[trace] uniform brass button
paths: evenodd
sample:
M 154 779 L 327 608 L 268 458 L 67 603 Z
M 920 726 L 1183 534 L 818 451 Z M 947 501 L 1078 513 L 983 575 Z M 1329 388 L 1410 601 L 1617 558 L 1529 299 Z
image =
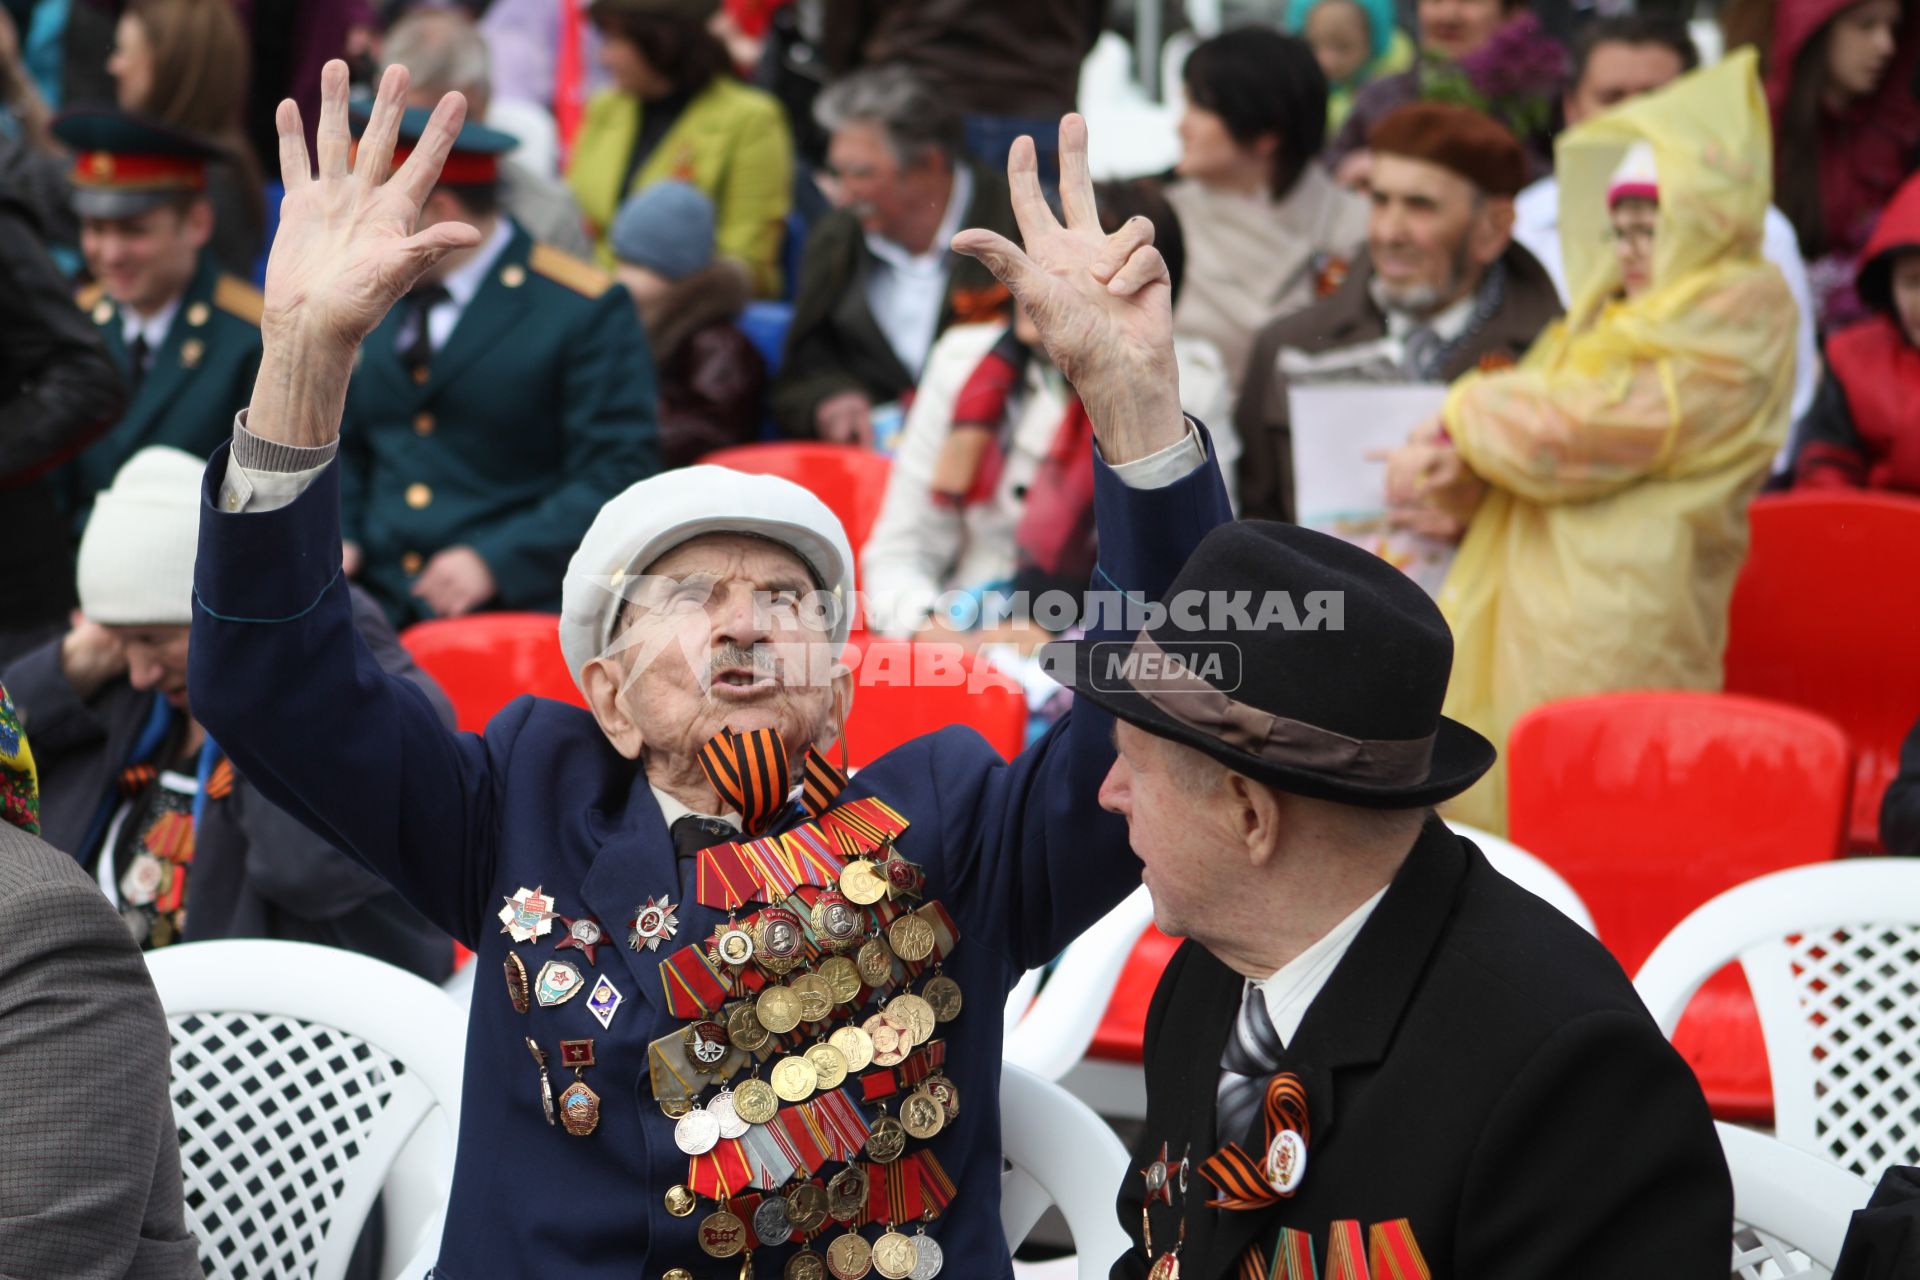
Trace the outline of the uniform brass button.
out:
M 205 325 L 210 318 L 210 310 L 205 302 L 196 302 L 189 307 L 186 313 L 186 320 L 191 327 L 200 327 Z
M 434 415 L 428 412 L 421 412 L 414 418 L 413 427 L 418 436 L 429 436 L 435 428 L 435 420 Z
M 425 508 L 431 503 L 433 495 L 430 487 L 423 483 L 414 483 L 405 490 L 405 500 L 408 506 L 416 510 Z
M 415 367 L 412 373 L 413 382 L 423 385 L 430 379 L 430 371 L 426 366 Z
M 526 271 L 518 264 L 509 264 L 502 270 L 500 278 L 503 284 L 510 289 L 520 287 L 526 280 Z
M 113 318 L 114 312 L 112 304 L 106 300 L 102 300 L 95 305 L 91 314 L 95 324 L 102 325 L 107 323 Z
M 661 1280 L 693 1280 L 691 1273 L 683 1268 L 675 1268 L 665 1273 Z
M 423 566 L 423 558 L 419 552 L 409 551 L 404 554 L 401 559 L 401 566 L 404 572 L 410 576 L 417 575 Z

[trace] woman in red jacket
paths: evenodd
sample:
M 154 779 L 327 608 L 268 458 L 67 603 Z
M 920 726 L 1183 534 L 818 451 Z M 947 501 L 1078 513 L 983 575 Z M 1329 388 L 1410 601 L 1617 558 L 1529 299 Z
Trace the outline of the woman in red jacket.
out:
M 1857 281 L 1858 293 L 1873 315 L 1829 339 L 1826 348 L 1826 373 L 1816 400 L 1801 425 L 1794 472 L 1795 488 L 1883 488 L 1920 495 L 1920 423 L 1911 410 L 1920 397 L 1920 176 L 1907 181 L 1890 202 L 1865 249 Z

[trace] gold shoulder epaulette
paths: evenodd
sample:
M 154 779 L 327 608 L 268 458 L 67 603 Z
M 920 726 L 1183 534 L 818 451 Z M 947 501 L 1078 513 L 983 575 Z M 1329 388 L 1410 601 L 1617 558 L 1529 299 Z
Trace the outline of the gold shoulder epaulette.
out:
M 217 280 L 213 298 L 215 306 L 227 313 L 257 327 L 261 322 L 264 300 L 261 292 L 237 277 L 222 275 Z
M 104 284 L 95 281 L 78 290 L 75 296 L 76 305 L 83 311 L 90 311 L 105 298 Z
M 592 264 L 547 244 L 535 244 L 528 260 L 528 266 L 534 272 L 587 297 L 594 298 L 604 294 L 614 283 L 613 278 Z

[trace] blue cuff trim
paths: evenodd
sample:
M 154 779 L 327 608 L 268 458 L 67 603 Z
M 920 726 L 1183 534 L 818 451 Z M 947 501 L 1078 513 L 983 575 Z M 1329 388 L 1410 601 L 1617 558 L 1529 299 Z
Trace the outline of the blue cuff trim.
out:
M 292 622 L 304 618 L 320 606 L 326 594 L 342 575 L 342 570 L 336 570 L 335 574 L 323 587 L 319 595 L 305 608 L 296 613 L 284 617 L 272 618 L 254 618 L 226 615 L 211 609 L 196 588 L 194 594 L 195 603 L 208 617 L 221 622 L 248 624 L 274 624 Z

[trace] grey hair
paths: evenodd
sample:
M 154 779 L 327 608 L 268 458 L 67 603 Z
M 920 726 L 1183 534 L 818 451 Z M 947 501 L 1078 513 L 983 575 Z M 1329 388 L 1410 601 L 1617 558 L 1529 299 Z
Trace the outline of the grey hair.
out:
M 456 9 L 417 9 L 396 25 L 387 36 L 382 51 L 386 65 L 402 64 L 408 69 L 412 88 L 437 93 L 478 91 L 486 94 L 490 89 L 490 54 L 484 38 L 470 18 Z
M 951 164 L 957 160 L 963 148 L 962 125 L 948 98 L 901 66 L 882 66 L 853 73 L 833 83 L 820 94 L 814 105 L 815 120 L 830 134 L 852 123 L 868 123 L 879 128 L 896 160 L 903 166 L 913 163 L 930 150 L 938 150 Z

